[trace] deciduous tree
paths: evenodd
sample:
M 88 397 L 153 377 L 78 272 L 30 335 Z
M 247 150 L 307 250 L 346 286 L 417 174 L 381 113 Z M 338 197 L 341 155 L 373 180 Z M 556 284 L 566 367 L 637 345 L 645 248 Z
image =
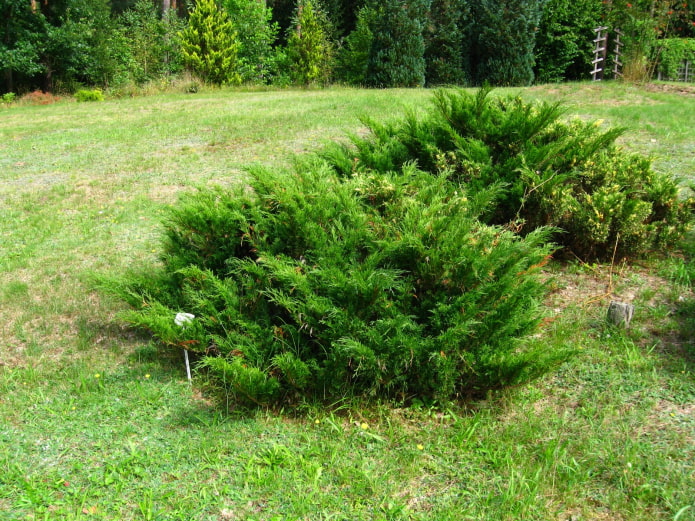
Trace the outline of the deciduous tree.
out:
M 239 50 L 239 69 L 243 80 L 258 83 L 263 83 L 267 81 L 270 74 L 270 63 L 273 52 L 273 48 L 279 29 L 277 23 L 272 21 L 272 10 L 266 6 L 265 2 L 261 0 L 224 0 L 223 5 L 229 15 L 233 26 L 237 33 L 240 45 Z
M 2 88 L 4 92 L 11 92 L 15 90 L 17 77 L 23 79 L 32 77 L 43 71 L 43 67 L 40 61 L 40 55 L 46 29 L 45 20 L 41 14 L 37 12 L 37 8 L 23 0 L 5 0 L 0 6 L 0 68 L 3 84 Z

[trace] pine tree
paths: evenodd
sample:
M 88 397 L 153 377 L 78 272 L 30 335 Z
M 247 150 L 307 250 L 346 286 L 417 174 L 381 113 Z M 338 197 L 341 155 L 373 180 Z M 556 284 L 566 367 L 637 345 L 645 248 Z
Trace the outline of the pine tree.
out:
M 413 87 L 425 85 L 425 47 L 423 31 L 430 0 L 413 0 L 407 3 L 397 0 L 386 0 L 382 2 L 373 1 L 371 5 L 376 10 L 372 28 L 373 40 L 368 62 L 366 78 L 368 84 L 375 87 Z
M 237 84 L 242 80 L 237 70 L 239 45 L 237 35 L 226 12 L 218 8 L 214 0 L 198 0 L 195 9 L 190 13 L 189 23 L 185 30 L 180 33 L 182 57 L 185 64 L 206 82 L 217 85 L 232 84 Z
M 509 86 L 531 85 L 534 78 L 533 67 L 535 62 L 534 58 L 535 36 L 542 13 L 543 0 L 480 0 L 472 4 L 475 23 L 476 40 L 473 52 L 475 79 L 478 84 L 488 83 L 492 85 Z

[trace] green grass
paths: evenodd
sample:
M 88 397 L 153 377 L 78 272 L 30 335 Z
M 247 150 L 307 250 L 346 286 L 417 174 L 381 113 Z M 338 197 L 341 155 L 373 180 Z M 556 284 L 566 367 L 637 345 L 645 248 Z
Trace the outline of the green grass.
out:
M 191 187 L 240 182 L 248 163 L 288 164 L 293 153 L 308 151 L 361 128 L 357 113 L 382 119 L 423 105 L 431 94 L 426 91 L 329 89 L 324 91 L 220 91 L 116 100 L 95 104 L 16 105 L 0 110 L 0 510 L 0 520 L 361 520 L 695 520 L 695 337 L 693 323 L 693 246 L 630 266 L 572 264 L 550 267 L 554 290 L 548 300 L 550 319 L 541 336 L 530 340 L 577 353 L 556 372 L 527 385 L 490 394 L 485 401 L 460 404 L 420 403 L 408 409 L 386 404 L 339 403 L 330 408 L 312 404 L 282 411 L 230 412 L 211 400 L 204 380 L 188 385 L 180 353 L 164 356 L 146 338 L 122 327 L 114 318 L 121 306 L 92 291 L 93 273 L 111 275 L 156 262 L 161 209 Z M 523 90 L 523 96 L 567 101 L 569 113 L 631 127 L 624 146 L 656 156 L 656 168 L 693 179 L 695 131 L 687 114 L 695 114 L 695 95 L 612 84 L 576 84 Z M 606 328 L 603 319 L 609 299 L 633 300 L 637 308 L 632 329 L 625 333 Z

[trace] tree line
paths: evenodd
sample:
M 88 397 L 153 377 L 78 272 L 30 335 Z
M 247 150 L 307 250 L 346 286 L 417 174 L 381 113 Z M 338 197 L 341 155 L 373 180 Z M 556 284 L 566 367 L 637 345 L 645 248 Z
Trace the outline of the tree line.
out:
M 625 66 L 647 73 L 658 58 L 659 42 L 668 37 L 695 37 L 694 0 L 395 0 L 0 0 L 0 92 L 23 92 L 33 90 L 72 92 L 84 86 L 116 88 L 172 78 L 188 71 L 205 83 L 299 85 L 337 83 L 376 87 L 403 87 L 449 85 L 499 85 L 514 86 L 588 78 L 593 57 L 594 28 L 602 26 L 623 31 Z

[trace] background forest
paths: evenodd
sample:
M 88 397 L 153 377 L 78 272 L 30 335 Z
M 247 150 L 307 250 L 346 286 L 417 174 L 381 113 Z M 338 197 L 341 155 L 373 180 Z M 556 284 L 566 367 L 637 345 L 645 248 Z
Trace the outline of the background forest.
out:
M 71 93 L 88 86 L 109 89 L 114 95 L 132 93 L 143 85 L 154 83 L 168 84 L 185 76 L 185 88 L 195 91 L 200 83 L 223 85 L 246 84 L 300 85 L 336 83 L 377 87 L 402 87 L 448 85 L 523 85 L 589 78 L 596 26 L 608 26 L 611 49 L 616 28 L 622 31 L 624 75 L 639 80 L 652 76 L 659 63 L 674 67 L 664 56 L 676 40 L 678 59 L 693 52 L 695 0 L 506 0 L 217 0 L 0 0 L 0 93 L 23 93 L 35 90 Z

